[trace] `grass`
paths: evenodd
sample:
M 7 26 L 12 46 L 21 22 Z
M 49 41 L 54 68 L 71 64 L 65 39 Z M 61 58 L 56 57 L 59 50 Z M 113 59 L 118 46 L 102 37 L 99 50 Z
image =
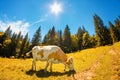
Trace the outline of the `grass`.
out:
M 120 42 L 118 43 L 117 43 L 112 46 L 106 47 L 107 51 L 106 49 L 103 59 L 100 61 L 101 65 L 95 70 L 96 76 L 92 79 L 95 80 L 120 80 Z
M 111 49 L 115 49 L 117 52 L 117 54 L 120 50 L 120 41 L 112 46 L 107 46 L 95 48 L 83 50 L 82 51 L 73 53 L 67 54 L 68 56 L 72 56 L 74 60 L 74 65 L 76 72 L 76 74 L 84 71 L 88 69 L 98 60 L 101 55 L 103 55 L 102 59 L 99 60 L 100 64 L 101 65 L 97 67 L 94 72 L 95 72 L 95 76 L 94 76 L 93 80 L 119 80 L 120 76 L 120 63 L 119 54 L 115 55 L 111 55 L 110 52 Z M 53 71 L 51 74 L 49 71 L 49 66 L 48 68 L 48 72 L 46 73 L 43 72 L 43 70 L 45 66 L 45 62 L 38 61 L 36 67 L 37 65 L 36 70 L 37 68 L 36 72 L 31 71 L 32 59 L 24 59 L 26 60 L 20 59 L 16 59 L 0 58 L 0 80 L 73 80 L 73 77 L 69 74 L 68 70 L 68 68 L 66 72 L 64 72 L 64 65 L 62 64 L 53 64 Z M 81 79 L 76 79 L 79 80 Z

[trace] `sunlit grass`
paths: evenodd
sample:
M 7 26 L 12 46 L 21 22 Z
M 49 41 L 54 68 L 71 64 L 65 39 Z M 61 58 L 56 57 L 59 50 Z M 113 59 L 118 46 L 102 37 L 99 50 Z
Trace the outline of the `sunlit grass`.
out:
M 120 78 L 120 52 L 119 54 L 120 50 L 120 41 L 119 43 L 115 43 L 113 46 L 107 47 L 105 48 L 110 50 L 105 50 L 107 51 L 105 53 L 105 54 L 102 60 L 100 61 L 101 65 L 97 68 L 95 72 L 96 74 L 96 76 L 92 79 L 95 80 L 119 80 Z M 111 55 L 110 51 L 111 50 L 113 50 L 113 52 Z
M 119 56 L 109 54 L 109 52 L 111 48 L 115 48 L 118 51 L 120 51 L 120 42 L 118 43 L 117 43 L 112 46 L 107 46 L 95 48 L 83 50 L 82 51 L 73 53 L 67 54 L 69 57 L 72 56 L 74 60 L 74 65 L 76 72 L 76 74 L 80 72 L 82 72 L 90 68 L 95 62 L 99 60 L 100 61 L 100 65 L 95 70 L 95 72 L 96 76 L 92 79 L 97 80 L 117 80 L 118 78 L 119 73 L 120 75 L 120 70 L 113 69 L 115 68 L 113 67 L 116 66 L 120 68 L 120 61 Z M 67 72 L 64 72 L 64 65 L 62 64 L 53 64 L 53 73 L 43 73 L 42 70 L 45 66 L 45 62 L 37 61 L 37 65 L 36 72 L 31 71 L 32 59 L 24 59 L 26 60 L 20 59 L 16 59 L 0 58 L 0 80 L 72 80 L 72 76 L 69 76 Z M 98 59 L 102 54 L 103 56 L 101 60 Z M 48 72 L 50 71 L 48 66 Z M 69 71 L 69 69 L 66 70 Z M 79 78 L 78 80 L 80 80 Z

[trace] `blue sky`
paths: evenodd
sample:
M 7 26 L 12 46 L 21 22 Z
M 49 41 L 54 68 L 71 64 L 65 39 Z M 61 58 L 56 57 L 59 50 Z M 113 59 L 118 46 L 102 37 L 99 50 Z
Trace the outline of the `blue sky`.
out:
M 56 30 L 56 31 L 60 29 L 63 31 L 66 25 L 68 24 L 70 28 L 71 33 L 74 34 L 77 32 L 78 27 L 83 26 L 88 30 L 91 35 L 95 33 L 93 20 L 93 16 L 95 13 L 101 17 L 105 25 L 108 25 L 108 21 L 110 21 L 114 23 L 114 21 L 119 15 L 120 17 L 120 8 L 119 3 L 120 5 L 120 0 L 0 0 L 0 31 L 3 31 L 10 25 L 14 33 L 14 30 L 17 34 L 20 30 L 24 36 L 27 31 L 29 33 L 29 37 L 32 38 L 33 35 L 40 25 L 41 27 L 41 33 L 43 38 L 48 31 L 48 30 L 54 26 L 55 26 Z M 61 7 L 62 11 L 56 16 L 55 14 L 51 13 L 50 5 L 53 5 L 54 2 L 56 2 L 61 5 Z

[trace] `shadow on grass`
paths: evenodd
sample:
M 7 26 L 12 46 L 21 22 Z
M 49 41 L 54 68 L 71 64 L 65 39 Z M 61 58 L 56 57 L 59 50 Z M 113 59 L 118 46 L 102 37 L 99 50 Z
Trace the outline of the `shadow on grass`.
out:
M 31 70 L 27 71 L 26 70 L 26 74 L 32 76 L 34 74 L 38 77 L 42 78 L 52 76 L 61 76 L 65 75 L 70 76 L 71 74 L 75 74 L 77 72 L 74 71 L 70 72 L 72 71 L 60 72 L 44 72 L 43 68 L 42 70 L 36 71 Z

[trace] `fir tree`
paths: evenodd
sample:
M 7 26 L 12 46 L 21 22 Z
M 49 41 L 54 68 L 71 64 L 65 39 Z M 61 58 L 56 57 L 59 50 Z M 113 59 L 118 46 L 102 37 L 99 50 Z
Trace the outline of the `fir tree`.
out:
M 73 34 L 71 36 L 71 40 L 72 52 L 79 50 L 78 49 L 78 41 L 77 43 L 78 39 L 77 36 Z
M 94 24 L 96 33 L 97 43 L 98 46 L 103 46 L 109 44 L 110 44 L 110 39 L 111 41 L 110 34 L 110 33 L 106 26 L 104 26 L 102 19 L 97 15 L 96 14 L 93 16 L 94 20 Z M 109 38 L 109 39 L 108 40 L 108 38 Z
M 27 49 L 26 46 L 27 48 L 28 38 L 28 33 L 27 33 L 24 38 L 21 45 L 19 57 L 23 56 L 24 57 Z
M 118 41 L 120 41 L 120 15 L 119 18 L 118 17 L 115 21 L 115 26 L 117 35 L 116 36 L 118 37 Z
M 78 39 L 77 43 L 78 41 L 78 49 L 81 50 L 82 48 L 82 42 L 83 30 L 82 31 L 81 27 L 79 27 L 76 35 Z
M 47 44 L 47 35 L 45 35 L 43 39 L 42 44 L 45 45 Z
M 6 38 L 9 39 L 11 36 L 12 31 L 10 29 L 10 25 L 5 31 Z
M 60 46 L 63 50 L 63 41 L 62 34 L 62 30 L 58 31 L 58 46 Z
M 82 45 L 83 49 L 89 48 L 90 47 L 89 43 L 90 45 L 89 37 L 90 37 L 88 33 L 86 32 L 85 32 L 82 37 Z
M 110 34 L 112 39 L 112 43 L 114 43 L 118 41 L 118 35 L 116 27 L 110 22 L 109 21 L 110 29 Z
M 55 32 L 55 27 L 53 25 L 52 30 L 51 28 L 45 36 L 43 40 L 43 43 L 47 45 L 58 45 L 58 35 L 56 31 Z
M 41 27 L 39 27 L 36 31 L 32 39 L 32 43 L 31 41 L 32 45 L 31 48 L 35 46 L 40 45 L 41 39 Z
M 48 44 L 53 45 L 57 45 L 57 35 L 55 29 L 55 27 L 53 26 L 48 35 L 49 35 L 48 40 Z
M 64 47 L 63 47 L 65 52 L 71 52 L 72 51 L 71 48 L 72 47 L 71 44 L 71 35 L 70 30 L 68 25 L 66 25 L 63 36 L 63 43 Z
M 17 34 L 13 33 L 11 39 L 11 49 L 10 47 L 11 51 L 11 56 L 16 56 L 16 48 L 18 43 L 16 37 L 17 39 Z

